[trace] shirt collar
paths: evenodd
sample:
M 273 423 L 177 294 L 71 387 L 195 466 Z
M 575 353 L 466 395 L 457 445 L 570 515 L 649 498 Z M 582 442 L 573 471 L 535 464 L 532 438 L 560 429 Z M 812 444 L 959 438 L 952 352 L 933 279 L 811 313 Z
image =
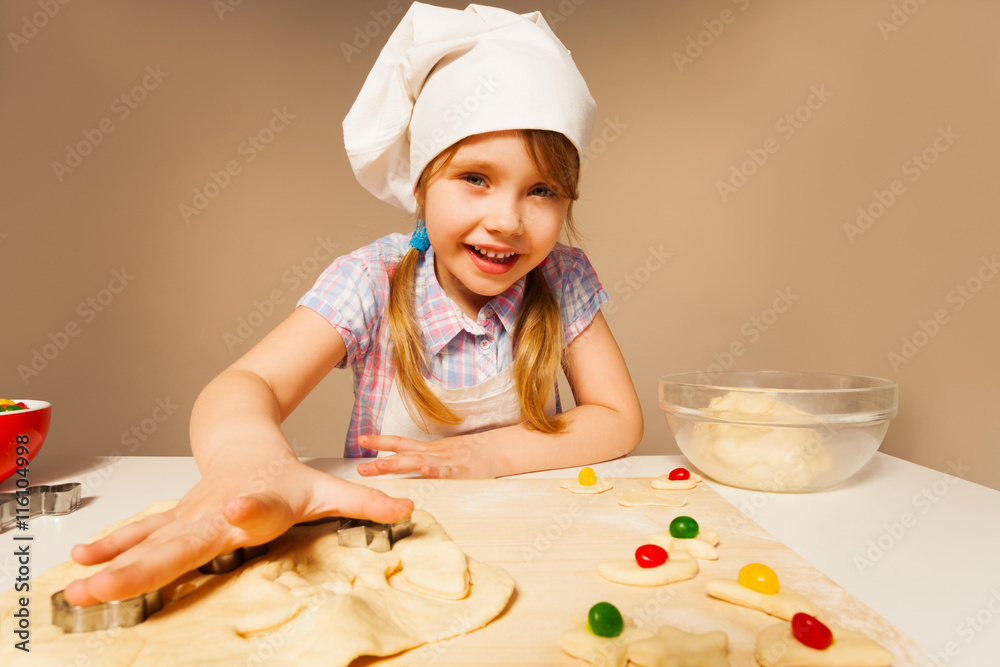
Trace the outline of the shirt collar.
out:
M 422 330 L 426 348 L 431 355 L 436 355 L 457 335 L 464 330 L 480 336 L 486 332 L 477 322 L 468 317 L 454 301 L 445 293 L 436 276 L 434 269 L 434 256 L 432 247 L 428 249 L 419 260 L 416 275 L 415 295 L 417 300 L 416 314 Z M 509 335 L 513 335 L 517 312 L 523 297 L 525 277 L 522 277 L 505 291 L 495 297 L 480 311 L 481 317 L 486 317 L 489 310 L 499 320 Z

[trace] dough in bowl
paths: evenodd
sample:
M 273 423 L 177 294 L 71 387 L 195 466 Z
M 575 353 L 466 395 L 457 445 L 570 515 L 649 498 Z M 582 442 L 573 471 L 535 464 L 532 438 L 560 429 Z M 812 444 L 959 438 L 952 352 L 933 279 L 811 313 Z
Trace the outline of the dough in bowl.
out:
M 830 469 L 832 462 L 831 455 L 814 428 L 808 426 L 796 427 L 787 424 L 821 424 L 821 419 L 794 406 L 777 401 L 766 395 L 731 392 L 712 400 L 704 412 L 708 416 L 722 420 L 764 422 L 752 425 L 733 423 L 699 422 L 683 430 L 688 432 L 686 446 L 690 451 L 689 455 L 703 471 L 718 481 L 740 487 L 770 491 L 793 491 L 810 486 Z M 776 426 L 767 426 L 770 421 Z

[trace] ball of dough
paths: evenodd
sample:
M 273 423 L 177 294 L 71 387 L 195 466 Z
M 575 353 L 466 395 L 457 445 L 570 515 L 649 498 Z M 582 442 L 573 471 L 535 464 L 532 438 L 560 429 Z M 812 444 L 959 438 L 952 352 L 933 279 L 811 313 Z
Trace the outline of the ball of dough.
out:
M 713 418 L 735 422 L 750 421 L 757 424 L 701 422 L 688 429 L 686 446 L 690 456 L 702 470 L 721 482 L 741 487 L 772 491 L 793 491 L 810 486 L 830 469 L 832 462 L 830 453 L 815 430 L 805 424 L 822 424 L 821 418 L 793 406 L 775 400 L 769 396 L 732 392 L 711 401 L 705 413 Z M 789 424 L 804 424 L 800 428 Z M 781 426 L 767 426 L 767 422 Z

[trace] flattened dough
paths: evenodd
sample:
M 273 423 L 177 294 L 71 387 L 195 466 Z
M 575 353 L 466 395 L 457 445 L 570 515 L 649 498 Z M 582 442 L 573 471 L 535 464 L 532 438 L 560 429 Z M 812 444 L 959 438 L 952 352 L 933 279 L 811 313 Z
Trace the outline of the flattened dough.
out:
M 598 478 L 593 486 L 585 486 L 580 484 L 578 480 L 566 480 L 561 483 L 560 487 L 567 490 L 572 493 L 583 494 L 597 494 L 605 492 L 613 488 L 612 482 L 603 478 Z
M 778 623 L 764 629 L 759 633 L 756 644 L 755 655 L 759 663 L 765 667 L 887 667 L 893 663 L 893 655 L 886 649 L 863 634 L 834 626 L 829 626 L 834 638 L 834 643 L 826 649 L 819 650 L 808 647 L 797 641 L 793 636 L 790 623 Z
M 655 490 L 688 490 L 693 489 L 702 481 L 702 477 L 696 473 L 691 472 L 688 480 L 673 480 L 669 479 L 669 473 L 657 477 L 652 480 L 651 487 Z
M 711 596 L 732 603 L 752 608 L 787 621 L 791 620 L 795 613 L 801 612 L 814 616 L 818 615 L 818 610 L 811 600 L 784 586 L 779 587 L 778 593 L 772 594 L 764 594 L 745 587 L 735 580 L 713 579 L 706 582 L 706 592 Z
M 630 491 L 620 495 L 618 504 L 627 507 L 648 506 L 681 507 L 686 504 L 688 498 L 681 498 L 665 493 L 657 491 Z
M 32 638 L 30 655 L 15 649 L 11 640 L 0 643 L 0 664 L 53 667 L 83 662 L 104 667 L 185 666 L 217 667 L 263 663 L 269 666 L 347 665 L 360 655 L 391 655 L 427 643 L 470 632 L 486 625 L 506 607 L 515 583 L 503 569 L 466 558 L 429 513 L 419 510 L 413 513 L 414 534 L 399 541 L 389 553 L 339 546 L 336 532 L 327 526 L 294 527 L 270 545 L 269 552 L 231 573 L 212 576 L 193 571 L 163 588 L 164 609 L 135 627 L 105 632 L 66 634 L 51 624 L 50 596 L 72 580 L 94 574 L 105 565 L 85 567 L 70 561 L 56 566 L 32 579 L 31 604 Z M 11 590 L 0 594 L 0 635 L 14 637 L 11 621 L 18 594 Z M 170 508 L 176 501 L 161 503 L 100 533 Z
M 649 542 L 663 547 L 669 553 L 676 551 L 686 551 L 695 557 L 704 560 L 718 560 L 718 554 L 716 547 L 719 542 L 719 535 L 717 531 L 711 530 L 700 530 L 697 536 L 693 538 L 673 538 L 668 530 L 648 536 Z
M 665 625 L 660 627 L 655 637 L 634 641 L 628 645 L 628 659 L 639 667 L 731 667 L 726 655 L 728 648 L 728 637 L 725 632 L 719 631 L 702 634 L 691 634 L 674 627 Z
M 669 555 L 666 562 L 656 567 L 646 568 L 639 566 L 635 559 L 610 561 L 599 563 L 597 570 L 600 575 L 611 582 L 635 586 L 659 586 L 690 579 L 697 575 L 699 567 L 695 558 L 687 552 L 678 551 Z
M 564 632 L 559 641 L 560 648 L 571 656 L 578 658 L 598 667 L 624 667 L 627 662 L 627 649 L 629 644 L 634 641 L 648 638 L 654 635 L 653 631 L 632 627 L 626 619 L 623 631 L 618 637 L 610 638 L 596 636 L 587 630 L 585 621 L 578 622 L 571 630 Z

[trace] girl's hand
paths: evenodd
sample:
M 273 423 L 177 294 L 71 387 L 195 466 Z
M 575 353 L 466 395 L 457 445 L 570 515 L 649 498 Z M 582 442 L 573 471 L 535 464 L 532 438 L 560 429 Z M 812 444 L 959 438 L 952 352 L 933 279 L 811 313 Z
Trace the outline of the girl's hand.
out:
M 294 524 L 327 516 L 346 516 L 388 523 L 402 520 L 414 510 L 412 500 L 392 498 L 377 490 L 354 484 L 308 467 L 289 455 L 284 470 L 264 488 L 249 488 L 249 479 L 260 479 L 259 466 L 243 465 L 209 473 L 172 509 L 125 526 L 93 543 L 74 547 L 71 555 L 79 564 L 90 565 L 111 561 L 107 568 L 88 578 L 72 582 L 66 588 L 66 598 L 71 604 L 84 605 L 133 597 L 164 586 L 180 576 L 203 565 L 215 557 L 240 547 L 265 543 L 281 535 Z
M 423 476 L 429 478 L 491 479 L 499 476 L 497 462 L 484 455 L 483 449 L 478 441 L 485 439 L 481 433 L 425 442 L 398 436 L 362 436 L 358 441 L 362 447 L 395 453 L 395 455 L 359 464 L 358 473 L 363 476 L 375 476 L 384 474 L 417 472 Z

